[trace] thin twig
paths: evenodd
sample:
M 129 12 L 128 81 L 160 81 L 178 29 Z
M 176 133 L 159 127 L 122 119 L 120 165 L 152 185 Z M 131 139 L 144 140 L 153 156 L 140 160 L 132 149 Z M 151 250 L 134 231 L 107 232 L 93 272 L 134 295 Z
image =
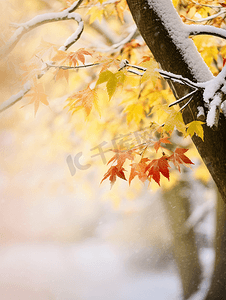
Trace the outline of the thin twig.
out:
M 160 75 L 166 79 L 169 79 L 175 82 L 177 82 L 181 84 L 186 85 L 193 88 L 197 88 L 200 89 L 205 87 L 204 83 L 196 83 L 188 79 L 181 76 L 182 75 L 177 75 L 170 72 L 165 71 L 157 69 L 156 68 L 157 73 L 158 71 Z
M 196 20 L 188 18 L 189 17 L 184 17 L 189 21 L 193 21 L 191 22 L 199 23 L 209 21 L 215 18 L 216 18 L 221 15 L 226 13 L 226 10 L 224 9 L 225 10 L 221 9 L 223 10 L 211 16 L 204 18 Z
M 171 107 L 175 105 L 180 103 L 191 96 L 193 96 L 198 90 L 199 89 L 195 89 L 195 90 L 191 92 L 179 99 L 170 104 L 169 107 Z
M 197 5 L 202 6 L 209 7 L 215 9 L 220 9 L 223 7 L 219 6 L 211 5 L 207 4 L 203 4 L 192 0 L 193 3 Z
M 92 63 L 84 65 L 80 65 L 72 67 L 70 66 L 59 66 L 46 63 L 46 65 L 50 68 L 57 68 L 65 70 L 76 69 L 91 67 L 100 65 L 102 63 Z
M 194 94 L 193 94 L 189 100 L 181 107 L 179 111 L 182 111 L 188 104 L 189 106 L 189 103 L 193 100 Z

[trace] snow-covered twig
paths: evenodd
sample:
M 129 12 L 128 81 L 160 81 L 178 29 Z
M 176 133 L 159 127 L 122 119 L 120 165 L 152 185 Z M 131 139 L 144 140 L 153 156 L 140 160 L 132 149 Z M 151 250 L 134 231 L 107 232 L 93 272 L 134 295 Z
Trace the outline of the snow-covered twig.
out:
M 194 95 L 198 90 L 199 89 L 195 89 L 195 90 L 187 94 L 181 98 L 175 101 L 168 106 L 170 107 L 180 103 L 186 99 Z M 187 102 L 186 105 L 188 104 Z M 182 109 L 185 107 L 181 108 Z M 189 102 L 190 104 L 190 101 Z
M 144 73 L 142 73 L 136 70 L 128 69 L 128 72 L 132 73 L 139 76 L 143 76 Z
M 78 22 L 78 27 L 76 31 L 67 39 L 64 45 L 59 48 L 59 50 L 65 51 L 76 42 L 79 38 L 82 32 L 84 27 L 83 22 L 79 14 L 72 12 L 81 4 L 82 0 L 78 0 L 78 1 L 74 3 L 68 8 L 61 12 L 45 14 L 34 17 L 33 19 L 23 24 L 21 24 L 4 48 L 5 49 L 0 49 L 0 57 L 4 53 L 13 49 L 23 34 L 36 27 L 45 23 L 58 21 L 61 20 L 66 20 L 73 19 Z M 30 81 L 27 81 L 24 86 L 22 90 L 16 94 L 12 96 L 0 105 L 0 113 L 7 109 L 23 98 L 25 94 L 31 90 L 32 86 Z M 51 67 L 46 64 L 46 68 L 45 71 L 40 72 L 39 78 L 43 76 L 49 69 Z
M 203 4 L 192 0 L 193 3 L 197 5 L 202 6 L 209 7 L 215 9 L 221 9 L 222 7 L 223 6 L 219 6 L 207 4 Z
M 188 79 L 181 76 L 182 75 L 177 75 L 170 72 L 165 71 L 158 69 L 155 70 L 163 77 L 163 78 L 173 80 L 171 81 L 177 82 L 181 84 L 186 85 L 192 88 L 199 89 L 204 88 L 204 83 L 196 83 Z
M 219 28 L 209 25 L 188 25 L 184 24 L 186 32 L 187 32 L 188 36 L 205 35 L 210 35 L 225 39 L 226 39 L 226 30 L 221 28 Z
M 0 113 L 2 112 L 13 105 L 24 97 L 25 94 L 29 92 L 31 88 L 31 84 L 29 80 L 24 86 L 22 90 L 16 94 L 12 96 L 7 100 L 3 102 L 0 106 Z
M 78 69 L 92 67 L 100 65 L 102 63 L 93 63 L 82 65 L 75 66 L 73 67 L 69 66 L 65 66 L 55 65 L 48 63 L 46 63 L 47 67 L 49 68 L 53 68 L 67 70 Z
M 32 19 L 24 23 L 17 25 L 19 26 L 7 43 L 0 50 L 0 57 L 4 55 L 6 55 L 11 51 L 12 51 L 23 35 L 33 29 L 39 26 L 47 23 L 65 20 L 74 20 L 78 23 L 78 27 L 76 31 L 67 39 L 65 43 L 59 50 L 65 51 L 74 43 L 78 40 L 83 30 L 84 26 L 81 16 L 78 14 L 73 12 L 80 4 L 83 0 L 78 0 L 77 2 L 73 3 L 70 7 L 66 9 L 61 12 L 50 13 L 46 13 L 41 15 L 36 16 Z
M 189 105 L 192 100 L 193 100 L 194 94 L 193 94 L 187 102 L 181 107 L 179 111 L 182 111 L 185 107 Z M 196 92 L 196 91 L 195 90 L 195 92 Z M 171 106 L 172 106 L 172 105 L 171 104 Z
M 197 23 L 206 22 L 214 19 L 215 18 L 216 18 L 223 14 L 226 14 L 226 10 L 224 9 L 221 10 L 221 11 L 215 14 L 208 17 L 199 19 L 197 20 L 191 19 L 186 17 L 187 20 L 190 21 Z
M 157 70 L 164 78 L 186 85 L 194 89 L 193 91 L 169 105 L 170 106 L 177 104 L 181 102 L 187 98 L 193 96 L 198 90 L 202 92 L 203 96 L 203 103 L 207 110 L 206 122 L 209 127 L 218 126 L 218 122 L 219 118 L 220 110 L 223 104 L 226 99 L 226 65 L 222 70 L 217 76 L 210 80 L 205 82 L 201 82 L 195 83 L 192 81 L 179 75 L 164 71 L 160 70 Z M 191 98 L 181 109 L 185 108 L 192 100 Z

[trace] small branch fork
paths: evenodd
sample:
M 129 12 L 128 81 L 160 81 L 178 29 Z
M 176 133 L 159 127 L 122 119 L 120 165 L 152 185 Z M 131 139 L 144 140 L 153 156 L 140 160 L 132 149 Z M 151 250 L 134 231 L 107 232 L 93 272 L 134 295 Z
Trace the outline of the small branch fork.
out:
M 8 54 L 12 51 L 19 41 L 24 34 L 41 25 L 52 22 L 68 20 L 74 20 L 78 23 L 78 27 L 76 31 L 68 38 L 63 46 L 59 50 L 65 51 L 73 44 L 78 40 L 84 28 L 84 25 L 80 15 L 72 12 L 81 4 L 82 0 L 78 0 L 77 2 L 73 3 L 70 7 L 66 9 L 61 12 L 51 13 L 47 13 L 40 15 L 36 16 L 32 19 L 24 23 L 16 25 L 18 28 L 13 35 L 9 40 L 6 45 L 0 48 L 0 57 Z
M 189 99 L 180 109 L 180 111 L 184 109 L 193 99 L 194 96 L 198 91 L 202 93 L 203 97 L 203 103 L 207 110 L 206 122 L 209 127 L 218 126 L 219 116 L 221 107 L 225 116 L 226 116 L 226 111 L 225 107 L 226 99 L 226 65 L 219 74 L 215 77 L 209 81 L 205 82 L 199 82 L 197 83 L 190 80 L 179 75 L 173 74 L 173 73 L 157 69 L 155 70 L 164 78 L 192 88 L 193 90 L 181 98 L 175 101 L 168 106 L 171 107 L 175 105 L 180 103 L 189 98 Z M 146 70 L 146 68 L 130 64 L 126 59 L 121 62 L 120 70 L 126 67 L 129 67 L 133 69 L 128 69 L 128 72 L 138 75 L 142 76 Z M 204 109 L 198 106 L 198 116 L 204 114 Z
M 207 22 L 222 15 L 226 14 L 226 9 L 222 6 L 211 5 L 198 3 L 199 2 L 191 1 L 195 4 L 199 6 L 203 6 L 211 8 L 216 11 L 216 13 L 212 15 L 205 18 L 202 18 L 197 20 L 191 19 L 186 17 L 187 20 L 191 21 L 196 23 Z
M 65 51 L 75 43 L 80 37 L 82 33 L 84 28 L 84 24 L 80 15 L 72 12 L 77 9 L 83 0 L 79 0 L 74 3 L 68 8 L 61 12 L 53 13 L 48 13 L 37 16 L 25 23 L 18 25 L 18 28 L 8 42 L 4 47 L 0 48 L 0 58 L 5 55 L 10 53 L 19 41 L 24 34 L 37 27 L 44 24 L 51 22 L 67 20 L 73 19 L 78 23 L 78 27 L 76 31 L 67 39 L 63 46 L 60 47 L 59 50 Z M 10 107 L 23 98 L 25 94 L 29 92 L 32 87 L 31 81 L 27 81 L 21 91 L 11 97 L 0 105 L 0 113 L 4 111 Z M 53 65 L 49 66 L 46 64 L 46 68 L 37 78 L 41 78 L 49 69 Z
M 190 98 L 185 105 L 183 105 L 180 109 L 180 111 L 184 109 L 192 100 L 194 95 L 197 91 L 202 90 L 203 92 L 204 87 L 204 83 L 195 83 L 188 79 L 183 77 L 180 75 L 178 75 L 168 72 L 158 69 L 154 70 L 157 71 L 163 78 L 182 84 L 190 87 L 194 90 L 189 93 L 181 98 L 170 104 L 169 107 L 171 107 L 182 102 L 187 99 Z M 143 76 L 144 73 L 147 69 L 143 67 L 129 64 L 128 60 L 123 60 L 120 67 L 119 71 L 126 67 L 129 67 L 133 69 L 128 69 L 128 72 L 141 76 Z

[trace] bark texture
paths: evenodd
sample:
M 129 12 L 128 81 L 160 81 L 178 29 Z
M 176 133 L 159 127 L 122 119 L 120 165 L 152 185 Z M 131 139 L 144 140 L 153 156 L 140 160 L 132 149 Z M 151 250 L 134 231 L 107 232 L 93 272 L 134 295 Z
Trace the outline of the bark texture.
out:
M 187 299 L 194 293 L 198 290 L 201 279 L 201 269 L 200 267 L 194 230 L 192 229 L 187 232 L 183 232 L 185 222 L 190 215 L 191 211 L 190 206 L 190 200 L 188 196 L 188 190 L 190 190 L 189 183 L 185 181 L 181 181 L 175 185 L 173 189 L 164 192 L 162 196 L 166 210 L 170 226 L 172 231 L 173 241 L 173 248 L 174 256 L 177 266 L 178 272 L 180 276 L 184 295 L 184 298 Z
M 210 73 L 200 55 L 199 64 L 204 71 L 200 77 L 200 72 L 194 72 L 196 68 L 198 54 L 196 49 L 189 49 L 189 53 L 190 57 L 185 57 L 189 54 L 184 51 L 182 44 L 176 43 L 172 36 L 172 31 L 174 31 L 174 35 L 180 34 L 181 23 L 176 12 L 170 9 L 171 15 L 167 13 L 169 6 L 170 0 L 127 0 L 128 5 L 133 16 L 135 22 L 141 35 L 157 61 L 160 65 L 162 69 L 182 76 L 194 81 L 206 81 L 210 79 Z M 206 165 L 211 175 L 217 186 L 223 200 L 226 204 L 226 120 L 221 113 L 219 120 L 218 128 L 214 130 L 208 126 L 204 126 L 204 142 L 197 136 L 193 136 L 193 141 L 202 159 Z M 213 279 L 213 283 L 207 298 L 208 300 L 215 299 L 226 299 L 226 261 L 225 257 L 226 231 L 226 222 L 225 205 L 220 205 L 224 213 L 218 221 L 217 232 L 217 241 L 216 264 Z M 186 124 L 196 119 L 198 103 L 202 103 L 202 93 L 195 96 L 195 101 L 192 101 L 190 105 L 183 110 L 183 119 Z M 178 99 L 188 93 L 189 89 L 185 86 L 173 83 L 170 83 L 171 88 Z M 158 10 L 160 4 L 165 5 L 166 9 L 165 15 Z M 192 55 L 195 58 L 193 62 L 189 59 Z M 170 24 L 174 25 L 170 32 Z M 179 25 L 175 25 L 177 21 Z

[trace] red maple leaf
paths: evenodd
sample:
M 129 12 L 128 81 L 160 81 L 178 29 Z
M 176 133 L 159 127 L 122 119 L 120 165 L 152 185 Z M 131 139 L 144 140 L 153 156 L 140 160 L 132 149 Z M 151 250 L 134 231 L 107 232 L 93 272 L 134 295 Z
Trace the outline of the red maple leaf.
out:
M 165 138 L 160 138 L 159 141 L 155 142 L 154 145 L 154 149 L 156 150 L 156 154 L 157 152 L 161 146 L 161 143 L 167 144 L 171 144 L 171 143 L 168 139 L 170 138 L 168 137 L 163 137 Z
M 125 180 L 126 180 L 124 172 L 125 170 L 124 168 L 120 168 L 116 165 L 117 166 L 111 166 L 109 170 L 105 173 L 103 179 L 101 181 L 102 184 L 103 180 L 107 179 L 109 176 L 109 179 L 112 187 L 116 180 L 116 178 L 117 176 Z
M 195 164 L 185 155 L 183 154 L 188 151 L 188 149 L 180 148 L 176 148 L 174 152 L 171 156 L 169 156 L 168 160 L 172 161 L 176 168 L 180 171 L 180 164 Z
M 143 182 L 145 182 L 147 179 L 148 178 L 147 173 L 147 162 L 151 160 L 147 158 L 142 158 L 139 163 L 135 163 L 131 164 L 131 170 L 129 180 L 129 184 L 130 184 L 132 180 L 133 180 L 135 176 L 139 176 L 137 177 Z
M 153 178 L 159 185 L 160 187 L 160 173 L 169 180 L 169 168 L 170 166 L 168 162 L 168 156 L 164 155 L 161 158 L 157 159 L 153 159 L 148 165 L 146 169 L 147 172 L 148 170 L 148 177 Z

